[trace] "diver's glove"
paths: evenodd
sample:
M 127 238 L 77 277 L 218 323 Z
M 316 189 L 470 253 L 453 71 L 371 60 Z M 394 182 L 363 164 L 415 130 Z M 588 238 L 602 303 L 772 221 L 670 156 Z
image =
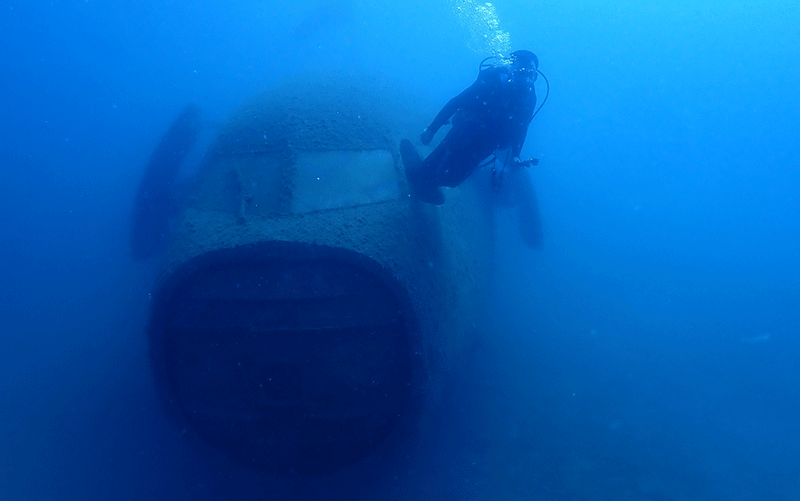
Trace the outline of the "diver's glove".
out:
M 420 139 L 423 145 L 427 146 L 428 145 L 429 145 L 432 140 L 434 136 L 434 132 L 429 128 L 425 128 L 421 134 L 420 135 Z

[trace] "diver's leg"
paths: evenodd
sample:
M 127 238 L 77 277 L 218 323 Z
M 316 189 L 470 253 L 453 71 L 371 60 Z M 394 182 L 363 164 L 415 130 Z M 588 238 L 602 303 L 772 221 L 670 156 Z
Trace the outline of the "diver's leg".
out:
M 488 141 L 481 127 L 471 125 L 451 130 L 443 143 L 449 140 L 448 155 L 438 162 L 435 177 L 436 182 L 439 186 L 456 187 L 462 183 L 470 176 L 483 160 L 491 154 L 494 148 Z
M 537 197 L 529 173 L 525 170 L 519 169 L 509 181 L 513 182 L 519 218 L 519 226 L 521 237 L 524 243 L 529 246 L 537 249 L 541 249 L 543 244 L 543 236 L 540 213 Z
M 442 155 L 446 148 L 442 148 L 442 142 L 424 161 L 409 140 L 402 140 L 400 144 L 400 152 L 405 168 L 407 178 L 416 198 L 424 202 L 439 205 L 444 204 L 444 196 L 440 188 L 435 183 L 433 173 L 433 165 L 436 165 L 431 161 Z
M 440 186 L 456 187 L 463 183 L 475 170 L 483 157 L 477 158 L 480 156 L 470 152 L 461 151 L 459 155 L 454 154 L 449 156 L 446 161 L 441 163 L 435 177 L 436 184 Z

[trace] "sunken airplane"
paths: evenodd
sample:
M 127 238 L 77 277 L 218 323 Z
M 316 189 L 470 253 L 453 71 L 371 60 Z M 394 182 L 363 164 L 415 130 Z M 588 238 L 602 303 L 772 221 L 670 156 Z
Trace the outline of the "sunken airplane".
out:
M 170 226 L 173 219 L 181 211 L 180 194 L 183 188 L 178 181 L 179 170 L 185 158 L 197 140 L 201 125 L 199 108 L 189 104 L 172 123 L 169 129 L 162 137 L 152 154 L 137 191 L 131 227 L 130 242 L 132 255 L 135 260 L 145 260 L 166 250 L 169 242 Z
M 490 280 L 492 218 L 480 195 L 485 185 L 466 184 L 449 193 L 447 206 L 438 209 L 413 199 L 400 160 L 398 140 L 405 130 L 420 128 L 415 118 L 397 114 L 392 95 L 369 79 L 319 77 L 292 79 L 256 95 L 229 119 L 211 145 L 174 226 L 168 223 L 174 200 L 167 196 L 192 136 L 197 135 L 197 111 L 191 109 L 177 119 L 154 153 L 138 200 L 137 225 L 151 220 L 161 228 L 149 233 L 141 229 L 140 255 L 167 243 L 169 249 L 152 290 L 147 335 L 156 388 L 166 412 L 182 432 L 228 462 L 291 482 L 293 488 L 312 491 L 307 499 L 326 499 L 329 485 L 360 485 L 365 478 L 383 479 L 387 489 L 394 488 L 391 472 L 411 462 L 420 468 L 430 455 L 416 447 L 421 442 L 439 448 L 437 427 L 450 421 L 437 411 L 446 406 L 439 400 L 475 344 Z
M 191 197 L 176 197 L 178 172 L 200 130 L 198 110 L 190 105 L 174 122 L 153 153 L 139 189 L 132 232 L 134 257 L 166 255 L 152 289 L 147 335 L 156 391 L 170 420 L 191 442 L 210 452 L 207 460 L 244 468 L 297 492 L 305 499 L 325 499 L 344 486 L 353 486 L 355 496 L 333 496 L 350 499 L 374 499 L 375 490 L 397 492 L 397 472 L 417 470 L 420 478 L 405 476 L 403 489 L 425 479 L 439 456 L 453 447 L 444 429 L 452 423 L 448 392 L 464 384 L 459 375 L 471 370 L 470 361 L 480 340 L 494 252 L 494 207 L 508 205 L 519 208 L 523 242 L 534 247 L 542 244 L 537 203 L 529 177 L 510 171 L 504 187 L 490 182 L 488 170 L 447 193 L 447 203 L 439 208 L 413 198 L 400 157 L 399 140 L 407 131 L 423 128 L 417 117 L 398 113 L 394 95 L 370 78 L 340 78 L 323 75 L 285 81 L 253 97 L 227 121 L 212 142 L 191 185 Z

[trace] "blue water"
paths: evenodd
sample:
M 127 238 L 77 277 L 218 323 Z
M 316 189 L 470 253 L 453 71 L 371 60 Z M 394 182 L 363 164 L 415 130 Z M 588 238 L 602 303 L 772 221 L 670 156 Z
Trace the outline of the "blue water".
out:
M 128 255 L 128 226 L 137 184 L 157 140 L 187 102 L 199 105 L 212 130 L 251 95 L 290 76 L 343 68 L 389 79 L 419 95 L 421 120 L 429 121 L 442 104 L 473 81 L 479 62 L 491 52 L 482 35 L 506 34 L 513 47 L 535 50 L 552 85 L 550 99 L 531 127 L 522 155 L 542 160 L 531 172 L 541 206 L 545 243 L 540 252 L 522 246 L 511 218 L 499 215 L 495 278 L 482 342 L 456 399 L 462 404 L 452 457 L 437 468 L 409 473 L 427 499 L 576 500 L 800 500 L 800 230 L 800 142 L 800 30 L 800 6 L 774 0 L 621 2 L 497 0 L 494 28 L 464 14 L 475 2 L 401 0 L 391 5 L 370 1 L 204 1 L 134 2 L 6 0 L 0 6 L 0 496 L 0 500 L 291 499 L 287 493 L 245 473 L 221 470 L 185 441 L 164 416 L 152 386 L 144 328 L 158 262 L 134 263 Z M 416 499 L 398 487 L 389 499 Z

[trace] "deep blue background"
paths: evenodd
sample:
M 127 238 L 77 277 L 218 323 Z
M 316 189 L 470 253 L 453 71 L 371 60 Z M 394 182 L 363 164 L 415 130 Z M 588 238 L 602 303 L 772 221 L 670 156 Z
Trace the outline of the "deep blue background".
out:
M 491 318 L 471 376 L 464 379 L 465 428 L 480 428 L 484 437 L 472 460 L 475 469 L 453 473 L 451 498 L 444 480 L 432 495 L 438 499 L 787 499 L 800 499 L 800 270 L 799 131 L 800 120 L 800 7 L 776 0 L 610 2 L 501 0 L 494 4 L 514 47 L 535 50 L 553 87 L 549 102 L 532 126 L 523 154 L 542 159 L 531 173 L 539 193 L 546 243 L 541 252 L 520 245 L 510 215 L 501 214 Z M 265 487 L 211 467 L 163 417 L 152 388 L 143 332 L 156 263 L 132 263 L 128 255 L 128 226 L 136 186 L 156 141 L 187 102 L 199 105 L 212 131 L 247 97 L 292 74 L 342 68 L 391 79 L 421 96 L 420 115 L 427 121 L 447 99 L 471 83 L 485 51 L 470 49 L 470 31 L 448 0 L 406 0 L 391 5 L 370 1 L 5 1 L 0 4 L 0 464 L 0 499 L 260 499 Z

